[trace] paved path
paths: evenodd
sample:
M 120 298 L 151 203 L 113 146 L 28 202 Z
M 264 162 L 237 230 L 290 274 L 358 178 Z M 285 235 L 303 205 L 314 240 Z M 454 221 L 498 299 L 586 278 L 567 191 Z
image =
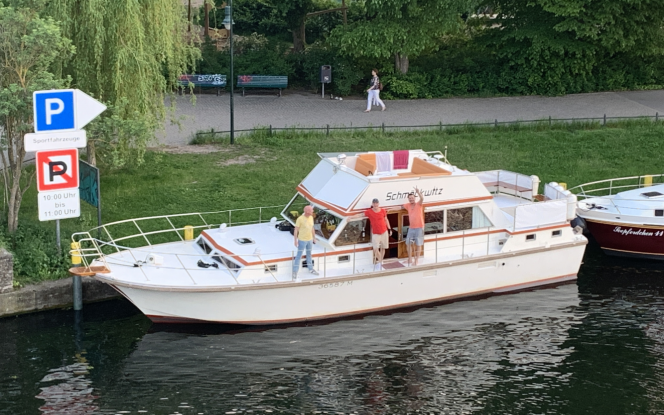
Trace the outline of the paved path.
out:
M 377 106 L 371 113 L 363 113 L 367 101 L 358 99 L 333 100 L 323 99 L 319 95 L 300 93 L 285 94 L 282 98 L 268 93 L 251 93 L 244 97 L 237 93 L 234 100 L 235 130 L 271 125 L 275 127 L 310 126 L 366 126 L 370 125 L 411 126 L 442 123 L 447 124 L 470 122 L 483 122 L 525 120 L 551 118 L 572 118 L 630 116 L 664 114 L 664 90 L 646 91 L 611 92 L 570 95 L 559 97 L 542 97 L 538 96 L 491 98 L 465 98 L 385 101 L 388 110 L 382 113 Z M 181 145 L 189 143 L 196 131 L 214 129 L 220 131 L 230 130 L 229 94 L 219 95 L 197 95 L 197 104 L 192 106 L 187 95 L 176 98 L 176 115 L 181 118 L 181 128 L 169 124 L 158 136 L 160 143 L 168 145 Z

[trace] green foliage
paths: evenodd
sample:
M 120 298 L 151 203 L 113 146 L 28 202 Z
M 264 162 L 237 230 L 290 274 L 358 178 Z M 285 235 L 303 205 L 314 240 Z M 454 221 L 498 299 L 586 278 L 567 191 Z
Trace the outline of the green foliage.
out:
M 59 25 L 52 18 L 43 18 L 34 10 L 23 6 L 23 1 L 12 1 L 18 7 L 7 7 L 0 5 L 0 69 L 0 142 L 2 146 L 0 154 L 3 168 L 4 197 L 8 206 L 7 221 L 9 233 L 14 233 L 18 224 L 18 215 L 25 190 L 32 182 L 23 176 L 25 153 L 23 142 L 23 135 L 32 130 L 33 115 L 32 102 L 32 93 L 37 90 L 61 88 L 67 85 L 69 80 L 56 77 L 49 70 L 56 59 L 69 57 L 75 51 L 69 40 L 62 35 Z
M 63 57 L 60 62 L 64 74 L 71 75 L 75 87 L 114 107 L 113 115 L 103 113 L 101 117 L 114 116 L 126 122 L 135 121 L 137 126 L 131 128 L 134 135 L 130 136 L 127 132 L 118 132 L 113 151 L 107 153 L 123 153 L 116 160 L 124 162 L 128 160 L 140 162 L 140 156 L 148 143 L 154 139 L 154 131 L 161 127 L 166 116 L 164 97 L 177 86 L 178 76 L 194 65 L 199 53 L 185 38 L 187 21 L 184 8 L 179 0 L 154 1 L 150 0 L 51 0 L 46 8 L 46 12 L 61 22 L 64 32 L 73 42 L 77 49 L 76 59 L 71 60 Z M 89 140 L 99 140 L 100 146 L 108 142 L 105 137 L 97 137 L 89 134 Z
M 366 16 L 364 20 L 354 23 L 347 28 L 338 27 L 332 31 L 331 42 L 339 48 L 340 52 L 348 56 L 358 57 L 389 58 L 397 54 L 412 57 L 416 56 L 427 50 L 436 50 L 439 44 L 439 40 L 445 33 L 456 30 L 459 25 L 459 15 L 468 10 L 472 3 L 468 0 L 366 0 Z
M 69 261 L 68 254 L 69 243 L 66 236 L 61 242 L 63 247 L 62 252 L 58 255 L 54 228 L 28 221 L 22 221 L 14 234 L 7 234 L 0 230 L 0 244 L 13 254 L 14 268 L 14 278 L 20 285 L 24 285 L 46 280 L 63 278 L 68 276 Z M 7 224 L 3 224 L 0 229 L 5 229 Z
M 331 65 L 333 73 L 332 78 L 331 89 L 328 90 L 338 95 L 350 95 L 352 87 L 358 83 L 362 78 L 362 73 L 358 68 L 354 61 L 341 55 L 336 49 L 317 43 L 306 49 L 303 53 L 291 55 L 291 59 L 294 63 L 296 78 L 300 80 L 308 87 L 318 89 L 320 86 L 320 67 L 323 65 Z

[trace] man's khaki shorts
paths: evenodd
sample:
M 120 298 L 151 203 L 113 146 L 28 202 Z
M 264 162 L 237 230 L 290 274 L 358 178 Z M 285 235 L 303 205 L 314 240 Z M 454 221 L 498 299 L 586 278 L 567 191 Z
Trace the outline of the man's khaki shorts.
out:
M 371 239 L 373 249 L 377 249 L 381 246 L 381 244 L 384 249 L 389 249 L 389 244 L 388 233 L 387 231 L 382 234 L 373 234 L 372 232 L 372 241 Z

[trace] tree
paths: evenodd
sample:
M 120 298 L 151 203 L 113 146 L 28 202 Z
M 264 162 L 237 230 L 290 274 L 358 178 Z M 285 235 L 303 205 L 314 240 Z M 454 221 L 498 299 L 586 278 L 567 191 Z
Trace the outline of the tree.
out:
M 442 36 L 459 25 L 459 15 L 468 10 L 473 0 L 366 0 L 366 18 L 345 28 L 339 27 L 333 30 L 330 41 L 338 47 L 342 53 L 353 57 L 394 58 L 395 69 L 404 74 L 408 72 L 409 58 L 416 56 L 427 50 L 435 50 Z
M 32 182 L 34 177 L 24 178 L 24 169 L 25 151 L 23 143 L 24 134 L 31 131 L 33 120 L 32 93 L 37 90 L 63 88 L 67 86 L 68 80 L 59 79 L 49 72 L 49 68 L 55 60 L 70 56 L 75 51 L 70 41 L 62 35 L 60 28 L 51 18 L 41 18 L 35 10 L 26 8 L 9 7 L 0 5 L 0 137 L 2 141 L 2 159 L 6 201 L 8 208 L 8 231 L 14 234 L 18 225 L 18 215 L 23 195 Z
M 75 86 L 108 105 L 111 110 L 106 112 L 90 126 L 88 157 L 94 161 L 96 151 L 101 150 L 110 164 L 121 165 L 131 161 L 140 163 L 147 144 L 155 138 L 155 131 L 162 126 L 166 118 L 165 97 L 176 88 L 178 76 L 193 68 L 201 53 L 186 35 L 187 29 L 186 9 L 180 0 L 51 0 L 47 9 L 50 15 L 62 22 L 63 31 L 71 40 L 78 50 L 74 60 L 62 59 L 60 63 L 63 74 L 71 76 Z
M 305 46 L 305 21 L 307 13 L 308 13 L 314 10 L 314 4 L 313 0 L 290 0 L 286 1 L 280 0 L 271 0 L 273 5 L 281 15 L 286 22 L 287 26 L 292 33 L 294 51 L 299 52 L 303 51 Z
M 493 27 L 483 36 L 483 41 L 502 63 L 507 92 L 529 94 L 560 94 L 629 87 L 652 82 L 655 69 L 662 70 L 661 57 L 664 50 L 664 31 L 661 26 L 664 19 L 664 2 L 651 0 L 618 0 L 603 2 L 588 0 L 544 0 L 536 2 L 529 0 L 495 0 L 490 3 L 497 17 L 491 23 Z

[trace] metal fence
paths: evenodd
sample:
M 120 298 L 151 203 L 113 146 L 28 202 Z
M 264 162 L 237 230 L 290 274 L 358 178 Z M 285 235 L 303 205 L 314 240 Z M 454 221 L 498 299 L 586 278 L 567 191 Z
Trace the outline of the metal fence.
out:
M 456 127 L 492 127 L 527 124 L 546 125 L 552 126 L 555 123 L 596 122 L 601 125 L 605 125 L 609 122 L 613 122 L 621 120 L 652 120 L 659 123 L 659 115 L 657 111 L 654 115 L 622 116 L 610 117 L 605 114 L 601 117 L 565 118 L 553 118 L 551 117 L 533 120 L 523 120 L 501 121 L 495 118 L 493 122 L 472 122 L 448 124 L 444 124 L 440 122 L 437 124 L 415 125 L 387 125 L 383 123 L 379 125 L 355 126 L 336 126 L 332 125 L 305 127 L 300 126 L 294 127 L 273 127 L 272 125 L 262 126 L 257 126 L 250 129 L 235 129 L 234 133 L 256 134 L 258 132 L 264 132 L 271 136 L 275 133 L 280 131 L 303 132 L 323 132 L 329 136 L 330 132 L 339 131 L 350 131 L 359 130 L 380 131 L 384 133 L 390 130 L 441 130 Z M 204 138 L 215 140 L 223 138 L 230 134 L 230 131 L 200 131 L 195 134 L 197 141 Z

